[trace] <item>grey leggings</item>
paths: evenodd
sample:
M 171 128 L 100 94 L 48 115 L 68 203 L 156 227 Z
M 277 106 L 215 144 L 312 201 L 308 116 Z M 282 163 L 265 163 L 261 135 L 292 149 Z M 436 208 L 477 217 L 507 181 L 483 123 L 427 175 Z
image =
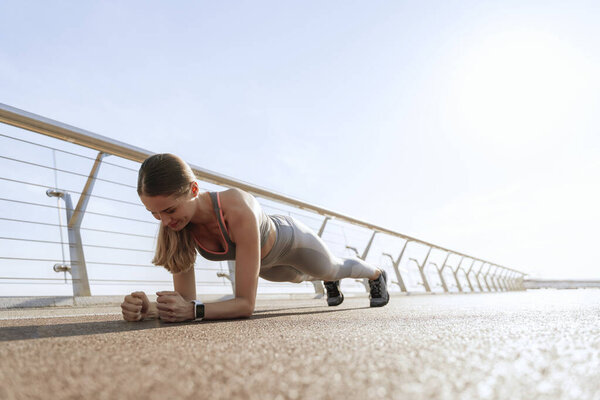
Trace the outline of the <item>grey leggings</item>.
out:
M 370 278 L 376 273 L 376 268 L 357 258 L 338 258 L 331 253 L 324 242 L 307 226 L 289 216 L 273 215 L 269 216 L 275 224 L 277 237 L 273 247 L 269 253 L 261 262 L 260 277 L 270 281 L 281 282 L 299 282 L 316 280 L 333 281 L 345 278 Z

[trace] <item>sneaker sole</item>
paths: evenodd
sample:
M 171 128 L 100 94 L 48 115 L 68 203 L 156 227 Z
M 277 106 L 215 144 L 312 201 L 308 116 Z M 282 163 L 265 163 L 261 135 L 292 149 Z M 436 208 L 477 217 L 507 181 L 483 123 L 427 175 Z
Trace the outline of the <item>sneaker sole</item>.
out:
M 376 299 L 378 300 L 382 300 L 381 302 L 379 301 L 373 302 L 372 300 L 370 303 L 370 307 L 382 307 L 388 304 L 389 302 L 389 294 L 386 299 Z
M 340 291 L 340 296 L 333 298 L 328 298 L 327 300 L 328 306 L 336 306 L 340 305 L 344 301 L 344 297 L 342 293 Z

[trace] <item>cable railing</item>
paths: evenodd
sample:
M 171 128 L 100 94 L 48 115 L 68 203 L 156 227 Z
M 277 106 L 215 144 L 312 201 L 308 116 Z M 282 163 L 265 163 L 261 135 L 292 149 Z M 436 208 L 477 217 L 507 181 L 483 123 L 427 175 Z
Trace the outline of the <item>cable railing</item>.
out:
M 107 290 L 135 290 L 135 285 L 171 284 L 170 276 L 164 269 L 151 265 L 158 222 L 150 216 L 137 198 L 134 182 L 139 164 L 152 152 L 5 105 L 0 104 L 0 120 L 15 134 L 0 133 L 0 186 L 4 194 L 0 199 L 1 218 L 0 243 L 0 292 L 9 292 L 6 285 L 21 286 L 21 293 L 39 291 L 49 293 L 42 285 L 63 285 L 61 295 L 70 284 L 73 296 L 86 296 L 93 294 L 111 294 Z M 523 272 L 416 238 L 302 201 L 190 164 L 197 177 L 209 190 L 236 187 L 255 195 L 267 213 L 294 215 L 316 231 L 336 255 L 357 257 L 392 271 L 392 292 L 491 292 L 523 289 Z M 220 290 L 223 294 L 232 293 L 235 262 L 214 263 L 198 257 L 196 267 L 198 292 Z M 259 293 L 280 291 L 323 294 L 323 286 L 315 281 L 301 284 L 276 283 L 260 280 Z M 362 291 L 367 288 L 364 280 L 344 280 L 345 290 Z M 104 171 L 106 165 L 119 175 L 115 177 Z M 22 269 L 28 272 L 20 276 L 15 271 Z M 104 160 L 108 156 L 117 157 L 110 162 Z M 57 278 L 55 273 L 63 273 L 62 278 Z M 14 267 L 26 263 L 28 267 Z

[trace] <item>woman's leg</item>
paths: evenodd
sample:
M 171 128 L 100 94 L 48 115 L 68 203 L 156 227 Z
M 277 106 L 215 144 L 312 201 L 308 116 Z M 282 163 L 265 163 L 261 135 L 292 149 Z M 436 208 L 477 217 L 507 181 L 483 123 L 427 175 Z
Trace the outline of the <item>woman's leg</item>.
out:
M 268 280 L 294 282 L 298 283 L 309 280 L 324 280 L 327 291 L 327 299 L 330 306 L 340 305 L 345 298 L 339 289 L 339 280 L 343 278 L 365 278 L 369 279 L 371 307 L 378 307 L 386 305 L 390 299 L 387 290 L 387 277 L 384 271 L 378 269 L 358 258 L 337 258 L 329 250 L 326 245 L 312 230 L 302 223 L 290 217 L 280 216 L 271 216 L 277 229 L 277 239 L 269 254 L 262 261 L 261 265 L 260 276 Z
M 277 216 L 276 225 L 278 224 L 278 233 L 282 242 L 287 244 L 284 249 L 273 249 L 277 254 L 276 259 L 269 260 L 271 265 L 264 265 L 261 269 L 261 275 L 267 279 L 268 271 L 276 266 L 287 266 L 299 271 L 291 282 L 298 282 L 301 276 L 303 280 L 314 280 L 335 281 L 345 278 L 359 278 L 376 279 L 380 273 L 378 269 L 358 258 L 340 258 L 333 255 L 322 240 L 309 228 L 301 222 L 290 217 L 283 217 Z M 291 276 L 293 271 L 284 272 L 280 270 L 279 273 L 272 273 L 279 276 Z
M 285 265 L 278 265 L 265 270 L 260 272 L 260 277 L 267 280 L 275 282 L 287 282 L 300 283 L 306 281 L 319 280 L 300 271 L 293 267 Z

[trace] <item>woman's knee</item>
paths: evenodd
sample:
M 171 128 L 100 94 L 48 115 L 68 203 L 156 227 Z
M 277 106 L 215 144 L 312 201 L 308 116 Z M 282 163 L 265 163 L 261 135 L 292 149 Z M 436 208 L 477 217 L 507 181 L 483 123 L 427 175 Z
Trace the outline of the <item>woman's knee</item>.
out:
M 321 270 L 324 271 L 318 275 L 319 278 L 324 281 L 334 281 L 338 280 L 342 278 L 340 275 L 340 270 L 335 270 L 332 268 L 327 268 L 329 269 L 325 269 Z
M 297 274 L 297 275 L 293 277 L 290 281 L 290 282 L 295 283 L 301 283 L 309 279 L 310 278 L 308 275 L 304 274 Z

